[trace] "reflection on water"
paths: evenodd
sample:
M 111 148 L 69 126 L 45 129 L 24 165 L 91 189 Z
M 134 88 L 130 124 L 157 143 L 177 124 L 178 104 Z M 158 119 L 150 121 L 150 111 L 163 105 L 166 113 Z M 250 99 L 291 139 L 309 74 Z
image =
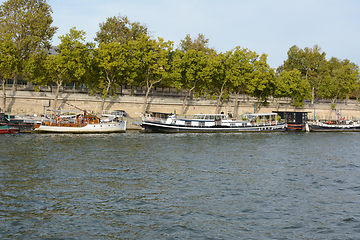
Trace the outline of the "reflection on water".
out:
M 207 134 L 143 134 L 131 131 L 127 133 L 101 135 L 23 134 L 0 136 L 1 183 L 0 204 L 0 238 L 5 239 L 35 239 L 39 238 L 58 239 L 107 239 L 112 238 L 135 239 L 171 239 L 175 238 L 212 239 L 356 239 L 360 232 L 360 208 L 359 204 L 360 182 L 359 133 L 269 133 Z

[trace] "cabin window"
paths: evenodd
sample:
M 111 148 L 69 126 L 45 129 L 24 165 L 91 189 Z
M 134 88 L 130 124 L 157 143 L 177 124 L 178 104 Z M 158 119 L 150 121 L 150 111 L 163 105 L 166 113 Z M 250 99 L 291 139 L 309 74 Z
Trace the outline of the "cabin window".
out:
M 186 121 L 185 124 L 185 126 L 191 126 L 191 122 L 190 121 Z
M 214 120 L 215 118 L 215 116 L 214 115 L 210 115 L 210 120 Z

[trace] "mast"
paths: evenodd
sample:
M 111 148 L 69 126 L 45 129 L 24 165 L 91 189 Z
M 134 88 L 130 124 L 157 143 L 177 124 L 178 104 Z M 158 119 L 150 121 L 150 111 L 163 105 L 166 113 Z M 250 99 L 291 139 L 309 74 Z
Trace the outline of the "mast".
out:
M 87 111 L 80 108 L 74 105 L 67 103 L 66 104 L 79 110 L 83 112 L 85 116 L 87 113 Z

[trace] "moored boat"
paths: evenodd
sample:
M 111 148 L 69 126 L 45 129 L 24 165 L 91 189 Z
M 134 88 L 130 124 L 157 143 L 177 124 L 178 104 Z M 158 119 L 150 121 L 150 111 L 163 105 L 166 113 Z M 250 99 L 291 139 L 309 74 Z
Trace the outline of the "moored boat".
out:
M 335 121 L 329 120 L 327 121 L 322 121 L 308 122 L 308 129 L 309 131 L 318 132 L 350 132 L 354 131 L 355 132 L 360 131 L 360 123 L 357 121 L 349 120 L 351 121 L 339 120 Z
M 34 130 L 37 125 L 37 124 L 34 120 L 26 119 L 20 119 L 13 115 L 9 115 L 4 113 L 0 113 L 0 127 L 3 126 L 8 126 L 11 128 L 19 129 L 20 132 L 30 132 Z
M 5 134 L 18 133 L 20 130 L 18 128 L 14 128 L 7 125 L 3 125 L 5 126 L 0 126 L 0 134 Z
M 126 132 L 126 121 L 124 121 L 120 118 L 115 116 L 113 117 L 109 117 L 103 120 L 96 116 L 89 113 L 85 110 L 81 110 L 84 111 L 80 114 L 62 114 L 57 111 L 48 119 L 42 122 L 42 123 L 39 127 L 35 128 L 35 132 L 60 133 L 105 133 Z
M 161 118 L 150 115 L 143 117 L 142 125 L 143 129 L 142 132 L 162 132 L 167 133 L 190 132 L 261 132 L 265 132 L 286 131 L 286 124 L 278 121 L 276 113 L 265 113 L 263 114 L 246 114 L 246 120 L 232 120 L 225 114 L 195 114 L 192 119 L 182 118 L 177 118 L 176 114 L 167 115 L 167 118 Z
M 286 130 L 289 131 L 302 131 L 306 130 L 306 124 L 308 121 L 308 112 L 282 111 L 273 111 L 273 113 L 277 113 L 285 122 L 287 125 Z

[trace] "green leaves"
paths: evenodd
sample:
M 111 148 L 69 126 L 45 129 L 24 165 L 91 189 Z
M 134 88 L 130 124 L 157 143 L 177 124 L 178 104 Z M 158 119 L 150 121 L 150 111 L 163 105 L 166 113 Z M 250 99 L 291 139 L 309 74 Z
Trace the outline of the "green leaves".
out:
M 324 62 L 321 68 L 321 76 L 323 79 L 323 81 L 319 88 L 319 95 L 323 97 L 332 99 L 334 103 L 337 98 L 342 99 L 354 91 L 358 89 L 359 71 L 358 66 L 346 59 L 344 60 L 340 60 L 333 57 L 328 61 Z
M 304 99 L 311 99 L 311 87 L 309 82 L 305 79 L 301 78 L 301 74 L 299 70 L 295 69 L 294 70 L 281 72 L 280 76 L 276 80 L 277 82 L 274 97 L 293 97 L 292 105 L 298 107 L 304 107 Z
M 126 16 L 122 16 L 118 15 L 120 16 L 107 18 L 106 22 L 99 24 L 100 30 L 96 34 L 95 40 L 99 43 L 106 43 L 117 42 L 121 44 L 127 43 L 131 40 L 139 39 L 144 33 L 146 35 L 148 31 L 146 25 L 142 25 L 137 22 L 131 22 Z
M 30 57 L 34 53 L 50 47 L 50 41 L 58 28 L 50 26 L 53 21 L 51 15 L 52 11 L 50 6 L 46 2 L 45 0 L 9 0 L 0 5 L 0 23 L 2 27 L 0 29 L 0 35 L 3 36 L 7 35 L 11 36 L 11 40 L 14 44 L 14 48 L 17 59 L 16 66 L 14 70 L 17 73 L 23 73 L 26 62 Z

